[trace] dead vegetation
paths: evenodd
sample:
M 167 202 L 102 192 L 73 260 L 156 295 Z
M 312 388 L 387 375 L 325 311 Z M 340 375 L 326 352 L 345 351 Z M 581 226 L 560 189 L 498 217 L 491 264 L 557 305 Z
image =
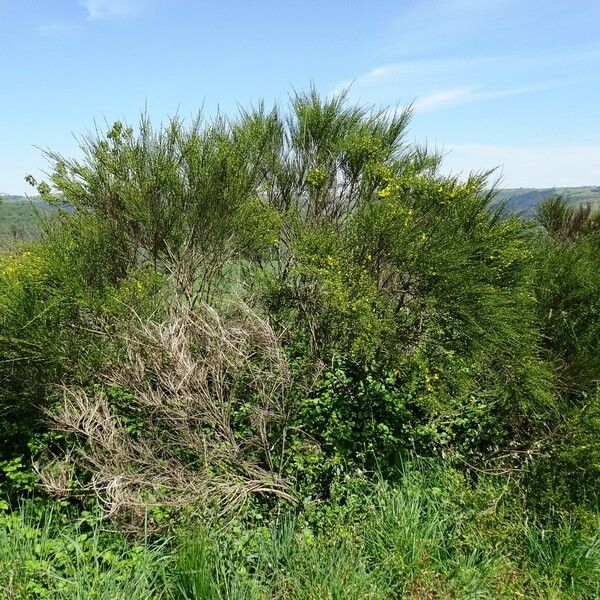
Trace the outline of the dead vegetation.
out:
M 54 429 L 66 434 L 72 443 L 67 453 L 37 467 L 47 490 L 56 495 L 94 494 L 101 502 L 109 515 L 124 518 L 133 525 L 142 523 L 150 507 L 180 507 L 214 503 L 223 511 L 239 507 L 250 494 L 271 494 L 293 502 L 292 493 L 282 474 L 289 414 L 290 373 L 278 336 L 269 323 L 243 303 L 237 303 L 220 313 L 205 303 L 194 309 L 178 302 L 165 321 L 121 325 L 120 333 L 126 358 L 105 375 L 109 387 L 94 392 L 76 387 L 64 387 L 61 407 L 49 415 Z M 122 391 L 123 398 L 116 402 L 105 389 Z

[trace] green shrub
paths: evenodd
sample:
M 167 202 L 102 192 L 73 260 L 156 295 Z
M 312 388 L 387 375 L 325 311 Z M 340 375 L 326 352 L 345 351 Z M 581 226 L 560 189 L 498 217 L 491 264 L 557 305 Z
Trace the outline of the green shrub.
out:
M 0 259 L 0 413 L 2 417 L 0 428 L 0 458 L 27 452 L 27 444 L 33 434 L 45 429 L 40 416 L 52 406 L 53 386 L 68 381 L 88 383 L 100 364 L 110 359 L 114 351 L 105 342 L 107 337 L 98 335 L 98 318 L 104 321 L 121 315 L 154 311 L 158 303 L 158 291 L 163 283 L 154 273 L 124 262 L 120 253 L 100 221 L 86 216 L 65 214 L 60 222 L 51 226 L 41 241 Z
M 549 350 L 551 359 L 555 361 L 564 391 L 572 396 L 583 390 L 593 389 L 600 379 L 600 240 L 596 234 L 569 240 L 555 240 L 547 237 L 540 241 L 537 259 L 538 266 L 536 292 L 543 325 L 545 347 Z
M 0 258 L 0 507 L 40 489 L 30 465 L 34 453 L 45 489 L 90 507 L 89 493 L 121 524 L 165 528 L 220 507 L 219 526 L 206 522 L 197 538 L 184 540 L 164 588 L 177 597 L 282 598 L 490 597 L 593 597 L 597 563 L 595 523 L 598 480 L 600 345 L 600 259 L 597 214 L 554 199 L 542 205 L 532 222 L 498 208 L 484 173 L 463 180 L 439 175 L 440 157 L 403 141 L 411 111 L 380 111 L 349 105 L 344 95 L 323 99 L 313 90 L 293 95 L 288 109 L 256 107 L 235 117 L 185 123 L 175 118 L 155 129 L 144 115 L 137 130 L 122 123 L 83 139 L 81 161 L 49 153 L 50 179 L 37 187 L 41 195 L 60 209 L 39 240 Z M 86 550 L 79 569 L 87 582 L 99 587 L 106 570 L 92 571 Z M 399 472 L 398 465 L 415 456 L 444 466 Z M 143 593 L 161 595 L 150 583 L 140 583 Z
M 600 427 L 598 397 L 598 384 L 600 380 L 600 238 L 598 232 L 598 217 L 589 207 L 573 208 L 560 199 L 552 199 L 540 205 L 536 218 L 542 228 L 535 248 L 537 269 L 535 287 L 543 335 L 543 349 L 556 374 L 557 388 L 561 398 L 560 409 L 553 419 L 554 440 L 545 460 L 540 464 L 540 471 L 548 481 L 539 485 L 547 490 L 550 484 L 556 497 L 562 497 L 572 508 L 583 500 L 595 511 L 600 488 L 599 467 Z
M 537 442 L 556 406 L 552 373 L 541 357 L 539 324 L 533 286 L 532 236 L 530 224 L 492 208 L 483 178 L 471 178 L 467 183 L 410 173 L 385 179 L 378 193 L 363 201 L 342 224 L 322 223 L 306 225 L 291 244 L 290 268 L 265 290 L 268 306 L 277 319 L 288 327 L 291 350 L 302 372 L 315 377 L 306 365 L 317 360 L 324 367 L 308 395 L 299 399 L 297 428 L 308 433 L 319 444 L 320 460 L 309 445 L 307 456 L 296 460 L 297 469 L 315 469 L 315 461 L 323 460 L 325 472 L 334 466 L 388 469 L 408 451 L 449 456 L 483 465 L 500 454 L 511 459 Z

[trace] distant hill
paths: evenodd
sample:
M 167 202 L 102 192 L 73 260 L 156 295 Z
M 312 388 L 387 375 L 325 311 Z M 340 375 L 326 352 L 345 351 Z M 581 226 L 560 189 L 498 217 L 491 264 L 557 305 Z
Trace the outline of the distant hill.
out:
M 531 214 L 536 205 L 542 200 L 551 196 L 563 196 L 569 203 L 580 204 L 590 203 L 600 208 L 600 186 L 588 186 L 586 187 L 546 188 L 545 189 L 533 188 L 523 188 L 505 189 L 499 190 L 497 197 L 498 201 L 507 203 L 508 208 L 527 214 Z
M 39 235 L 39 220 L 53 213 L 56 209 L 43 202 L 39 197 L 28 198 L 16 195 L 0 195 L 0 242 L 5 242 L 17 239 L 33 239 Z M 541 200 L 551 196 L 562 195 L 569 203 L 580 204 L 589 202 L 600 208 L 600 186 L 588 186 L 586 187 L 549 188 L 542 189 L 536 188 L 518 188 L 498 190 L 496 198 L 498 202 L 505 202 L 510 210 L 521 212 L 526 215 L 530 215 Z
M 50 206 L 38 198 L 28 198 L 19 196 L 3 195 L 0 194 L 0 245 L 5 245 L 18 240 L 23 240 L 34 239 L 39 236 L 40 230 L 40 218 L 44 218 L 52 214 L 56 209 Z
M 28 206 L 37 209 L 54 211 L 55 209 L 37 196 L 28 197 L 15 195 L 9 195 L 0 193 L 0 203 L 10 207 L 11 210 L 17 210 L 17 207 L 21 207 Z

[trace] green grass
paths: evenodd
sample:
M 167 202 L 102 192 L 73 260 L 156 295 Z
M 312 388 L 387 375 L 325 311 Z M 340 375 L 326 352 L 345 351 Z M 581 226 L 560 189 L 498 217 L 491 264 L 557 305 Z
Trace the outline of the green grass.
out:
M 100 599 L 256 600 L 271 599 L 289 600 L 482 599 L 497 600 L 517 598 L 568 600 L 593 600 L 600 594 L 600 523 L 584 531 L 564 516 L 547 523 L 536 521 L 500 480 L 488 478 L 473 487 L 456 475 L 433 468 L 423 472 L 406 471 L 397 484 L 365 484 L 362 491 L 326 508 L 319 505 L 306 506 L 304 512 L 282 516 L 267 524 L 241 516 L 226 521 L 196 520 L 169 539 L 145 541 L 129 539 L 106 529 L 106 524 L 87 515 L 72 523 L 59 511 L 47 511 L 38 517 L 32 509 L 0 514 L 0 597 L 12 600 L 49 598 L 69 600 Z
M 126 544 L 123 538 L 103 531 L 102 523 L 98 521 L 73 525 L 59 518 L 50 509 L 37 518 L 32 511 L 23 510 L 8 514 L 0 515 L 0 598 L 13 599 L 28 599 L 49 598 L 57 600 L 82 600 L 92 598 L 106 600 L 135 600 L 158 598 L 163 587 L 165 555 L 161 554 L 160 548 L 150 548 L 142 544 Z
M 180 542 L 175 579 L 177 591 L 189 600 L 203 598 L 228 600 L 274 598 L 289 600 L 354 599 L 476 599 L 547 598 L 580 600 L 597 598 L 600 591 L 600 531 L 586 532 L 579 530 L 567 519 L 558 518 L 552 525 L 527 519 L 515 499 L 495 505 L 492 496 L 503 492 L 494 483 L 488 490 L 464 488 L 462 497 L 449 478 L 434 472 L 423 478 L 407 473 L 399 485 L 391 486 L 382 483 L 366 492 L 352 508 L 347 503 L 333 518 L 329 515 L 309 523 L 302 517 L 285 519 L 272 528 L 239 529 L 238 525 L 185 535 Z

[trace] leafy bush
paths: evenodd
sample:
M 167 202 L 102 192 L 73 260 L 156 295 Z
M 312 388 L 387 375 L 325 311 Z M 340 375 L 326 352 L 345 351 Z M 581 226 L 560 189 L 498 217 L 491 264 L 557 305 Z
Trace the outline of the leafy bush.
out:
M 301 403 L 299 428 L 310 433 L 335 465 L 348 462 L 355 466 L 388 468 L 408 449 L 427 454 L 453 454 L 469 462 L 494 460 L 498 454 L 515 456 L 535 443 L 555 404 L 551 372 L 540 356 L 540 336 L 533 290 L 530 225 L 492 208 L 481 177 L 460 185 L 457 181 L 412 174 L 389 180 L 376 196 L 360 205 L 340 226 L 318 224 L 301 232 L 292 246 L 289 272 L 267 291 L 267 303 L 280 321 L 289 325 L 301 370 L 305 371 L 306 353 L 326 365 L 312 392 Z
M 540 205 L 536 218 L 542 229 L 536 248 L 536 293 L 543 334 L 543 348 L 555 371 L 561 400 L 560 411 L 555 418 L 554 445 L 542 467 L 542 472 L 549 478 L 556 493 L 576 504 L 584 499 L 595 511 L 600 487 L 598 449 L 600 445 L 600 427 L 598 397 L 598 385 L 600 381 L 600 238 L 598 232 L 598 217 L 589 207 L 573 208 L 560 199 L 552 199 Z
M 102 223 L 93 216 L 64 214 L 62 219 L 48 228 L 42 241 L 0 259 L 0 413 L 2 417 L 0 428 L 0 458 L 27 453 L 27 446 L 34 434 L 45 429 L 42 413 L 53 405 L 53 386 L 69 381 L 88 384 L 100 365 L 111 359 L 113 351 L 94 326 L 110 329 L 109 318 L 125 314 L 151 312 L 156 310 L 161 282 L 160 277 L 142 267 L 127 267 Z
M 538 267 L 536 289 L 543 321 L 546 344 L 558 366 L 565 390 L 569 392 L 593 388 L 600 379 L 600 236 L 589 223 L 595 223 L 596 216 L 591 212 L 583 221 L 581 215 L 576 217 L 573 208 L 559 202 L 558 207 L 567 213 L 566 219 L 578 219 L 577 229 L 573 230 L 574 225 L 555 231 L 552 225 L 539 242 L 537 259 Z M 536 218 L 543 224 L 547 218 L 543 215 L 549 206 L 543 203 Z
M 186 525 L 200 533 L 165 551 L 169 574 L 139 583 L 141 597 L 288 598 L 534 597 L 583 598 L 597 596 L 598 386 L 600 379 L 600 277 L 598 217 L 589 207 L 572 208 L 557 198 L 542 204 L 530 222 L 498 206 L 485 174 L 473 174 L 464 180 L 440 175 L 440 157 L 403 141 L 411 111 L 380 111 L 349 105 L 344 95 L 323 99 L 314 91 L 293 95 L 288 110 L 259 106 L 231 119 L 196 120 L 187 126 L 177 118 L 155 129 L 144 115 L 137 129 L 121 123 L 83 139 L 81 161 L 49 153 L 51 179 L 38 185 L 39 194 L 60 209 L 39 240 L 0 258 L 0 507 L 42 489 L 60 497 L 65 512 L 97 507 L 138 532 Z M 129 587 L 129 550 L 123 549 L 123 572 L 104 565 L 95 546 L 62 566 L 58 579 L 71 582 L 81 572 L 80 590 L 99 590 L 102 580 L 115 598 Z M 1 581 L 11 595 L 29 593 L 22 571 L 32 561 L 37 595 L 64 592 L 37 572 L 36 551 L 9 525 L 1 543 L 14 579 Z M 397 469 L 411 457 L 433 461 L 425 470 Z M 23 566 L 9 551 L 14 540 L 27 558 Z M 152 552 L 143 554 L 152 566 L 161 562 Z

